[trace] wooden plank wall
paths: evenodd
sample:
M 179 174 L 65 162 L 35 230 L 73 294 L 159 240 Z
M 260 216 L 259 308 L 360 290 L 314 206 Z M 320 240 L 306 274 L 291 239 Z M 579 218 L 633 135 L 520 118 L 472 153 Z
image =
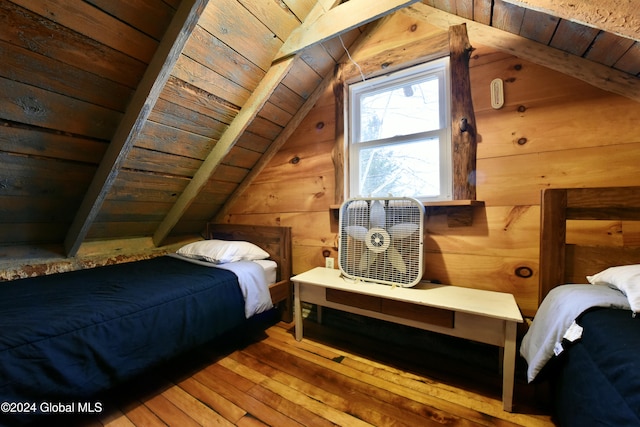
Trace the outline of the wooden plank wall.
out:
M 475 207 L 473 226 L 448 228 L 445 215 L 431 215 L 426 221 L 426 278 L 452 284 L 514 293 L 524 315 L 533 315 L 538 305 L 538 279 L 540 190 L 549 187 L 570 187 L 640 185 L 638 170 L 640 155 L 640 141 L 634 119 L 640 115 L 640 103 L 602 91 L 573 78 L 506 54 L 487 49 L 471 38 L 475 50 L 470 63 L 472 94 L 479 136 L 477 159 L 477 199 L 485 201 L 485 207 Z M 334 140 L 335 121 L 333 92 L 327 91 L 295 133 L 231 210 L 227 221 L 239 223 L 281 224 L 292 227 L 294 264 L 294 274 L 324 263 L 324 256 L 337 257 L 337 222 L 330 213 L 329 206 L 339 201 L 334 200 L 334 170 L 331 156 Z M 372 38 L 364 50 L 371 58 L 394 42 L 414 43 L 421 37 L 432 37 L 433 32 L 424 24 L 402 14 L 396 14 L 384 25 L 384 32 Z M 493 78 L 503 78 L 505 88 L 505 106 L 499 110 L 491 109 L 489 86 Z M 414 59 L 402 58 L 399 52 L 396 61 Z M 606 233 L 609 227 L 602 227 L 601 232 Z

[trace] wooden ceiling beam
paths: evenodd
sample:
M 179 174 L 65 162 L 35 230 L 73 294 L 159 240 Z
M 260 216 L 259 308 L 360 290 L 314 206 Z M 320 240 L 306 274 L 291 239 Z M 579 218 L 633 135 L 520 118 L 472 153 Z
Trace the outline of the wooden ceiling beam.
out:
M 403 8 L 420 0 L 351 0 L 327 10 L 315 20 L 306 20 L 297 29 L 293 31 L 274 58 L 274 63 L 295 54 L 306 48 L 337 36 Z
M 154 245 L 160 246 L 206 184 L 211 176 L 227 154 L 270 97 L 292 66 L 294 56 L 271 67 L 253 92 L 248 100 L 212 149 L 185 189 L 178 198 L 155 232 L 153 238 Z
M 327 88 L 333 78 L 332 72 L 330 77 L 325 77 L 321 83 L 310 95 L 302 106 L 292 118 L 286 126 L 261 157 L 256 165 L 252 168 L 250 172 L 225 202 L 224 206 L 217 212 L 214 221 L 217 222 L 222 222 L 225 216 L 229 213 L 230 209 L 251 184 L 253 180 L 257 177 L 293 133 Z
M 272 65 L 229 126 L 217 142 L 189 183 L 172 207 L 156 230 L 153 236 L 153 241 L 156 246 L 161 245 L 207 183 L 211 176 L 234 145 L 265 104 L 292 67 L 295 56 L 290 56 L 284 60 Z M 305 19 L 316 20 L 335 0 L 320 0 L 314 7 Z
M 422 20 L 446 31 L 451 25 L 466 24 L 470 42 L 494 48 L 531 62 L 579 79 L 596 87 L 631 99 L 640 102 L 640 79 L 633 77 L 628 74 L 617 70 L 574 55 L 569 55 L 565 52 L 525 38 L 517 35 L 447 13 L 421 3 L 403 9 L 403 12 Z
M 192 179 L 157 229 L 153 237 L 154 244 L 158 246 L 164 241 L 195 199 L 226 155 L 234 145 L 251 122 L 256 116 L 280 83 L 287 75 L 296 57 L 297 50 L 286 55 L 277 57 L 261 82 L 216 144 Z M 385 12 L 381 11 L 381 7 L 371 7 L 368 0 L 350 0 L 347 4 L 351 3 L 359 5 L 366 13 L 356 13 L 360 21 L 356 23 L 352 19 L 346 20 L 340 19 L 339 22 L 347 27 L 332 26 L 334 35 L 340 34 L 390 13 L 399 8 L 398 3 L 409 4 L 418 0 L 405 1 L 393 0 L 387 0 L 376 2 L 385 6 Z M 314 26 L 307 23 L 325 22 L 326 10 L 335 10 L 339 8 L 328 9 L 338 0 L 322 0 L 317 3 L 300 26 L 313 31 Z M 305 47 L 318 43 L 326 39 L 326 32 L 310 37 L 305 37 Z M 243 190 L 249 184 L 256 174 L 251 174 L 242 184 Z M 290 37 L 298 38 L 295 30 Z M 341 8 L 341 13 L 351 13 Z M 289 125 L 284 129 L 292 129 Z M 286 136 L 289 131 L 282 133 Z
M 504 0 L 505 2 L 544 13 L 612 33 L 626 38 L 630 38 L 636 41 L 640 41 L 640 9 L 635 1 L 623 0 L 577 1 L 573 0 Z
M 71 257 L 75 255 L 86 236 L 119 172 L 120 168 L 141 131 L 190 35 L 195 27 L 208 0 L 183 0 L 175 14 L 148 66 L 113 137 L 68 231 L 65 238 L 64 245 L 67 256 Z
M 229 213 L 234 204 L 250 186 L 252 181 L 259 175 L 295 131 L 315 105 L 320 98 L 335 80 L 334 70 L 330 70 L 320 84 L 307 99 L 303 105 L 292 118 L 285 128 L 269 147 L 248 175 L 227 200 L 225 204 L 217 214 L 213 220 L 216 222 L 223 222 L 225 218 Z M 382 25 L 382 20 L 373 26 L 368 27 L 367 31 L 360 35 L 350 49 L 357 51 L 360 45 L 364 44 L 375 31 Z M 348 60 L 345 52 L 340 62 Z

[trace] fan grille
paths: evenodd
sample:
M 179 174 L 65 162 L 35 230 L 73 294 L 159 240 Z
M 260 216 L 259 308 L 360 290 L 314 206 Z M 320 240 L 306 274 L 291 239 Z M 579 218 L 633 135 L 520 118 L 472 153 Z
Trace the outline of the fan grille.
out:
M 340 208 L 339 247 L 339 266 L 343 274 L 351 278 L 407 287 L 413 286 L 421 280 L 423 269 L 423 240 L 424 206 L 418 200 L 411 198 L 375 198 L 365 199 L 360 198 L 347 200 Z

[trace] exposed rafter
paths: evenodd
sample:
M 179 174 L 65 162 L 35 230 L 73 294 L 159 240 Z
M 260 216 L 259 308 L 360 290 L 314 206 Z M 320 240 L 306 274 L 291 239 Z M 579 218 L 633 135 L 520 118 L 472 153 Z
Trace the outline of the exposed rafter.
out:
M 294 132 L 307 115 L 312 109 L 325 91 L 335 80 L 334 69 L 326 75 L 321 83 L 307 99 L 304 104 L 293 117 L 286 127 L 270 146 L 266 153 L 262 156 L 259 162 L 252 169 L 250 173 L 227 200 L 225 204 L 215 217 L 215 222 L 223 222 L 225 217 L 236 202 L 247 189 L 253 181 L 267 165 Z M 367 28 L 367 31 L 362 34 L 350 48 L 357 51 L 360 45 L 364 43 L 382 24 L 383 20 L 380 20 L 377 24 Z M 347 58 L 346 52 L 339 62 L 344 62 Z
M 85 238 L 120 170 L 122 164 L 126 158 L 156 102 L 176 62 L 208 1 L 209 0 L 183 0 L 157 49 L 121 121 L 115 133 L 67 233 L 64 244 L 67 256 L 74 256 Z
M 261 109 L 290 70 L 295 58 L 293 56 L 270 67 L 266 74 L 260 82 L 238 114 L 218 141 L 201 166 L 154 233 L 153 241 L 156 246 L 160 246 L 195 199 L 222 161 L 224 157 L 235 144 L 249 124 L 253 121 Z M 325 0 L 316 4 L 306 19 L 315 20 L 336 0 Z
M 285 77 L 293 64 L 295 51 L 285 56 L 277 56 L 268 72 L 222 136 L 164 219 L 154 234 L 153 239 L 155 245 L 161 245 L 195 199 L 222 161 L 224 157 L 234 145 L 280 83 Z M 304 36 L 304 48 L 321 42 L 332 36 L 341 34 L 353 28 L 366 23 L 393 12 L 399 8 L 398 3 L 410 4 L 416 1 L 383 0 L 375 4 L 381 4 L 373 8 L 369 4 L 369 0 L 352 0 L 338 7 L 330 8 L 337 1 L 333 0 L 324 0 L 317 3 L 300 27 L 305 29 L 309 34 Z M 358 23 L 351 19 L 342 19 L 332 25 L 330 34 L 326 31 L 316 33 L 315 22 L 326 22 L 324 17 L 330 12 L 334 11 L 346 4 L 350 4 L 365 13 L 357 13 Z M 299 39 L 301 33 L 296 30 L 292 34 L 290 38 Z M 340 9 L 341 13 L 347 13 L 347 10 Z M 380 5 L 387 7 L 385 12 Z M 254 173 L 248 177 L 255 177 Z
M 329 85 L 334 76 L 331 75 L 326 77 L 322 82 L 307 99 L 303 105 L 289 122 L 285 128 L 271 144 L 268 149 L 261 157 L 258 163 L 253 167 L 248 175 L 227 200 L 221 210 L 216 214 L 215 221 L 221 223 L 225 215 L 226 216 L 236 200 L 238 200 L 251 183 L 260 173 L 273 157 L 277 154 L 280 149 L 313 107 Z
M 274 58 L 274 62 L 295 54 L 305 48 L 337 36 L 416 2 L 419 0 L 378 0 L 374 2 L 367 0 L 351 0 L 326 11 L 316 20 L 307 20 L 291 34 Z
M 640 10 L 636 1 L 624 0 L 579 1 L 571 0 L 504 0 L 505 2 L 531 9 L 564 19 L 613 33 L 623 37 L 631 38 L 636 41 L 640 41 Z
M 402 11 L 425 21 L 432 25 L 446 30 L 451 26 L 466 23 L 469 37 L 472 44 L 477 41 L 483 45 L 497 49 L 518 57 L 574 77 L 601 89 L 627 97 L 636 101 L 640 101 L 640 79 L 631 77 L 627 74 L 576 56 L 570 56 L 559 50 L 527 39 L 520 36 L 453 15 L 420 3 L 407 8 Z
M 203 163 L 157 229 L 153 237 L 154 244 L 159 247 L 208 181 L 210 177 L 239 138 L 264 105 L 291 68 L 294 59 L 293 57 L 270 68 L 265 76 L 260 82 L 258 86 L 252 93 L 249 99 L 205 159 Z

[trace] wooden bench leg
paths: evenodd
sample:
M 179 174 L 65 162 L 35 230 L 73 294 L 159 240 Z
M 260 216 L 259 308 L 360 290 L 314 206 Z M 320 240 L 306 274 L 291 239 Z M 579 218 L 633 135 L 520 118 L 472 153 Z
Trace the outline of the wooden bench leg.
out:
M 514 384 L 515 370 L 516 344 L 516 322 L 505 321 L 505 340 L 503 352 L 503 362 L 502 366 L 503 384 L 503 409 L 511 413 L 513 405 Z
M 303 320 L 301 304 L 300 295 L 300 286 L 298 282 L 294 282 L 294 318 L 295 326 L 294 324 L 295 334 L 295 338 L 297 341 L 301 341 L 303 336 Z

